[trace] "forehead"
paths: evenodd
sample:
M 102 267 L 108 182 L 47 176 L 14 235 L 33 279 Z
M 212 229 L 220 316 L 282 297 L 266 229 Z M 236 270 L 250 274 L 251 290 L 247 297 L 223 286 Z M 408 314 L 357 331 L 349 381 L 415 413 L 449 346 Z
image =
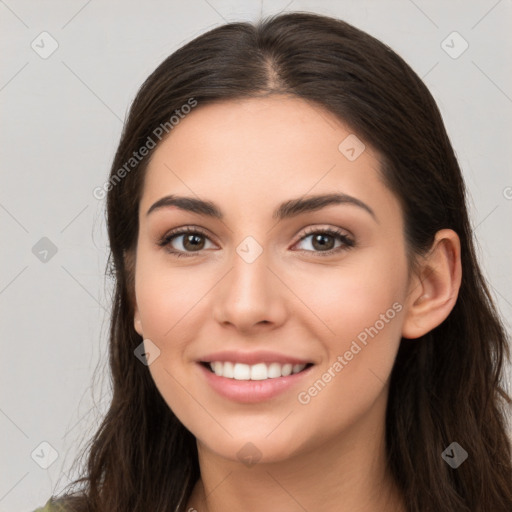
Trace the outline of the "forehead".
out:
M 332 113 L 317 104 L 295 97 L 283 95 L 273 95 L 268 97 L 225 101 L 197 107 L 187 115 L 173 128 L 169 137 L 155 150 L 155 157 L 166 150 L 176 152 L 182 144 L 190 145 L 192 142 L 200 152 L 193 156 L 197 158 L 204 154 L 225 156 L 225 150 L 229 149 L 231 155 L 246 159 L 250 156 L 257 156 L 261 158 L 281 156 L 292 162 L 299 156 L 314 154 L 318 158 L 318 152 L 322 151 L 327 159 L 338 156 L 340 141 L 352 133 L 350 129 Z
M 329 192 L 346 193 L 369 201 L 379 195 L 389 194 L 380 179 L 379 162 L 377 153 L 357 138 L 348 127 L 333 114 L 317 105 L 295 97 L 273 95 L 269 97 L 233 100 L 197 107 L 180 121 L 154 151 L 147 169 L 141 207 L 145 211 L 155 201 L 164 195 L 172 193 L 210 198 L 223 202 L 229 201 L 240 210 L 250 207 L 262 208 L 267 202 L 269 209 L 284 198 Z

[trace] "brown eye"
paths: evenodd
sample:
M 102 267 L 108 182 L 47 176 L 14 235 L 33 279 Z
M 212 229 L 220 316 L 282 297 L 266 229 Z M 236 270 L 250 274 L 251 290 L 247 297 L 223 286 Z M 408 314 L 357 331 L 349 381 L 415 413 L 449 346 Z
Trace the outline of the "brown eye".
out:
M 199 250 L 203 248 L 205 244 L 204 241 L 204 237 L 200 234 L 188 234 L 184 235 L 180 235 L 184 237 L 182 242 L 184 247 L 188 250 Z
M 202 231 L 197 228 L 190 228 L 178 229 L 167 234 L 158 243 L 158 245 L 165 247 L 168 252 L 179 257 L 180 256 L 191 256 L 205 249 L 206 241 L 210 240 Z
M 323 256 L 331 255 L 340 251 L 346 250 L 354 246 L 355 242 L 341 231 L 330 229 L 312 229 L 300 239 L 299 243 L 311 238 L 311 243 L 303 244 L 309 247 L 301 251 L 317 253 Z M 339 245 L 335 247 L 336 241 L 339 241 Z

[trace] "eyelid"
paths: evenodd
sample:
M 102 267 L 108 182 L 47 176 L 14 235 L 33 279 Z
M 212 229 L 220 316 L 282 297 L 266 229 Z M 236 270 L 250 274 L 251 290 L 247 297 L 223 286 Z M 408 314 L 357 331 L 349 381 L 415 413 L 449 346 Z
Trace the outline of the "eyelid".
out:
M 345 238 L 353 240 L 354 238 L 348 230 L 339 227 L 316 225 L 306 227 L 301 237 L 296 241 L 301 241 L 306 237 L 312 234 L 320 233 L 327 233 L 334 234 L 345 237 Z
M 340 246 L 324 251 L 316 251 L 301 249 L 297 251 L 309 255 L 313 254 L 322 257 L 326 257 L 338 255 L 343 252 L 355 247 L 356 243 L 355 238 L 344 229 L 336 227 L 322 227 L 317 225 L 308 227 L 302 235 L 293 245 L 294 246 L 310 236 L 316 234 L 326 234 L 342 242 Z
M 311 235 L 320 233 L 335 237 L 342 240 L 342 246 L 324 251 L 314 251 L 301 249 L 296 251 L 309 254 L 317 254 L 321 256 L 327 256 L 336 254 L 349 249 L 355 246 L 355 239 L 348 231 L 338 227 L 313 225 L 306 228 L 298 239 L 293 243 L 292 247 L 296 245 Z M 189 233 L 202 235 L 213 243 L 211 235 L 205 229 L 198 226 L 190 225 L 175 228 L 166 233 L 156 244 L 163 247 L 169 246 L 172 239 L 185 235 Z M 203 253 L 206 249 L 202 249 L 198 251 L 184 251 L 173 249 L 167 249 L 167 252 L 176 256 L 195 256 Z
M 196 234 L 200 234 L 212 241 L 212 237 L 207 230 L 198 226 L 190 225 L 185 226 L 177 227 L 165 233 L 162 237 L 157 240 L 157 245 L 164 246 L 170 243 L 171 238 L 181 236 L 190 233 Z

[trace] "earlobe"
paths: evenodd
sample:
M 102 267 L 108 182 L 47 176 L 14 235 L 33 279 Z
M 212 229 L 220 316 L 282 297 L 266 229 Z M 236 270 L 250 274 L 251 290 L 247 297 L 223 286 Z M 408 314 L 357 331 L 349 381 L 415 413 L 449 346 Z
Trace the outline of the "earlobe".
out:
M 141 323 L 140 316 L 138 310 L 138 309 L 136 306 L 134 317 L 134 328 L 137 333 L 141 336 L 143 337 L 142 325 Z
M 460 253 L 460 239 L 454 231 L 449 229 L 444 229 L 437 232 L 432 248 L 428 254 L 421 262 L 420 270 L 410 284 L 406 305 L 406 313 L 404 323 L 402 327 L 402 337 L 412 339 L 422 336 L 441 324 L 448 317 L 456 302 L 460 287 L 462 276 Z
M 127 277 L 127 285 L 129 298 L 130 302 L 134 305 L 135 312 L 134 313 L 134 329 L 139 335 L 143 337 L 142 324 L 141 322 L 135 295 L 135 285 L 134 281 L 135 271 L 135 261 L 136 255 L 135 251 L 132 250 L 128 251 L 123 252 L 124 263 L 126 271 Z

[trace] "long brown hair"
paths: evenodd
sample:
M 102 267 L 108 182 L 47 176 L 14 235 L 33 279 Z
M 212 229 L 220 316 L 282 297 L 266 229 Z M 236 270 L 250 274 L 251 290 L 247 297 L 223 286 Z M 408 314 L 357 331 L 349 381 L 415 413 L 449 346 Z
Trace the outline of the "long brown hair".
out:
M 142 340 L 133 326 L 134 255 L 138 234 L 138 211 L 149 155 L 127 169 L 126 164 L 136 151 L 155 139 L 155 130 L 169 122 L 174 113 L 192 100 L 200 107 L 208 103 L 278 93 L 291 94 L 332 112 L 381 155 L 381 175 L 402 205 L 408 249 L 413 258 L 428 251 L 438 230 L 450 227 L 460 236 L 463 275 L 458 299 L 447 320 L 416 341 L 403 339 L 391 376 L 386 423 L 387 461 L 411 512 L 512 511 L 512 458 L 505 411 L 512 402 L 503 383 L 503 366 L 510 357 L 507 336 L 477 262 L 467 210 L 465 184 L 436 103 L 423 82 L 402 59 L 385 44 L 339 19 L 298 12 L 269 17 L 256 24 L 230 23 L 204 33 L 169 56 L 143 83 L 131 107 L 110 172 L 107 200 L 108 233 L 111 251 L 107 269 L 115 281 L 110 331 L 109 361 L 112 377 L 113 395 L 109 410 L 87 448 L 87 462 L 81 477 L 71 484 L 64 501 L 71 510 L 97 512 L 154 512 L 183 511 L 199 473 L 195 437 L 181 424 L 160 395 L 147 368 L 133 354 Z M 454 470 L 440 455 L 454 441 L 468 451 L 468 460 Z

